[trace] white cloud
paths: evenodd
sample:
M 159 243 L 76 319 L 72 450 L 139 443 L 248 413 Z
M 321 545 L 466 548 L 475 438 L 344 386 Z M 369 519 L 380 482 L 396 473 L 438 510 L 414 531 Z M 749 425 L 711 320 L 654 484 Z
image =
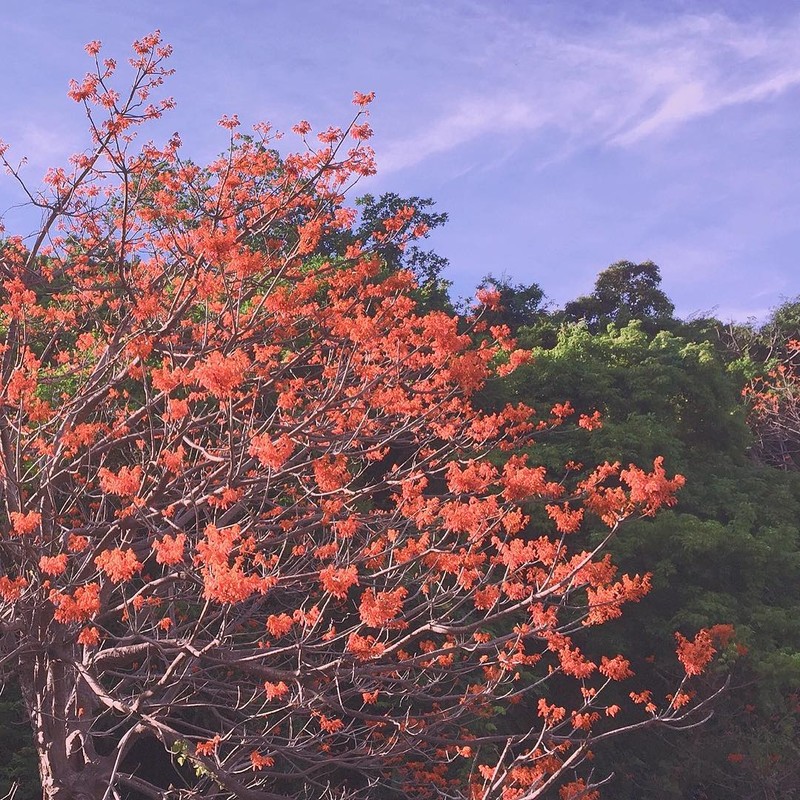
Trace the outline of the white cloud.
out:
M 702 83 L 696 82 L 677 86 L 666 98 L 655 112 L 630 128 L 618 134 L 611 139 L 611 143 L 624 146 L 632 144 L 652 134 L 669 130 L 693 118 L 710 112 L 705 89 Z
M 430 156 L 447 151 L 481 136 L 513 130 L 535 130 L 546 122 L 545 115 L 539 116 L 520 99 L 510 98 L 505 101 L 490 97 L 476 98 L 464 99 L 450 114 L 437 120 L 427 129 L 407 140 L 397 140 L 382 148 L 380 154 L 381 173 L 391 172 L 414 165 Z
M 533 21 L 507 18 L 494 10 L 473 19 L 476 47 L 462 54 L 448 52 L 453 80 L 438 82 L 439 112 L 419 108 L 406 116 L 404 127 L 416 122 L 418 131 L 378 146 L 382 174 L 402 169 L 484 137 L 517 134 L 528 136 L 544 130 L 557 131 L 569 149 L 586 146 L 630 147 L 650 137 L 667 135 L 691 121 L 732 106 L 768 101 L 800 85 L 800 16 L 783 22 L 735 21 L 721 14 L 689 15 L 648 25 L 609 18 L 577 34 L 557 31 Z M 480 33 L 487 30 L 493 31 L 490 41 Z

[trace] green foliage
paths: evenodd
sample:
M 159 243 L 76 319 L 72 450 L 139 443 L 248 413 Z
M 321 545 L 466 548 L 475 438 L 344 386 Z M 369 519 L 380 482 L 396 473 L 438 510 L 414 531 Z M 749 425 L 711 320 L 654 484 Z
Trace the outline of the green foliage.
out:
M 544 407 L 568 397 L 579 412 L 588 413 L 598 409 L 605 418 L 605 426 L 587 441 L 586 463 L 605 459 L 645 463 L 662 454 L 673 469 L 688 470 L 701 451 L 724 451 L 743 461 L 748 435 L 739 399 L 740 389 L 709 341 L 694 342 L 665 330 L 650 336 L 638 321 L 621 328 L 611 325 L 595 335 L 586 323 L 562 325 L 553 348 L 534 348 L 533 362 L 512 374 L 503 390 L 505 400 L 514 396 Z M 565 461 L 576 441 L 565 441 L 560 449 Z M 687 444 L 692 447 L 692 456 L 686 454 Z
M 624 527 L 613 545 L 614 559 L 625 572 L 653 572 L 653 590 L 640 604 L 628 608 L 620 621 L 593 634 L 595 640 L 632 656 L 640 684 L 653 686 L 672 674 L 676 629 L 689 636 L 700 627 L 731 623 L 736 629 L 735 641 L 723 648 L 717 682 L 730 672 L 730 687 L 716 703 L 714 720 L 683 737 L 653 732 L 599 749 L 596 768 L 619 775 L 608 795 L 623 800 L 646 797 L 680 800 L 693 797 L 722 800 L 732 797 L 800 797 L 800 720 L 795 693 L 800 677 L 800 476 L 757 465 L 747 457 L 750 439 L 741 398 L 742 377 L 708 325 L 651 331 L 639 320 L 622 327 L 611 325 L 595 332 L 587 322 L 562 325 L 552 346 L 534 348 L 534 358 L 484 399 L 489 405 L 524 399 L 542 410 L 568 396 L 578 412 L 602 411 L 605 426 L 597 432 L 556 433 L 543 443 L 537 458 L 557 469 L 570 459 L 593 464 L 607 459 L 643 465 L 664 454 L 667 469 L 685 474 L 687 482 L 674 511 Z
M 36 754 L 31 737 L 30 726 L 27 720 L 21 698 L 15 689 L 7 686 L 0 697 L 0 797 L 6 796 L 16 785 L 15 800 L 39 800 L 41 795 Z
M 800 296 L 783 303 L 773 311 L 766 323 L 759 330 L 762 339 L 777 338 L 783 339 L 800 338 Z

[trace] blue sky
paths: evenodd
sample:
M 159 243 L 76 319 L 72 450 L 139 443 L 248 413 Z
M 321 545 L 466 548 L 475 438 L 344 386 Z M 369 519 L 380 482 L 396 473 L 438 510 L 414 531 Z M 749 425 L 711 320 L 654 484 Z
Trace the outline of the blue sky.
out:
M 800 113 L 800 6 L 784 0 L 693 2 L 678 1 L 396 0 L 278 0 L 75 2 L 3 2 L 0 138 L 12 144 L 11 157 L 27 156 L 26 178 L 35 186 L 45 169 L 86 145 L 81 110 L 65 97 L 68 78 L 82 76 L 89 64 L 82 45 L 101 38 L 105 53 L 124 60 L 132 40 L 157 27 L 174 46 L 176 74 L 168 88 L 179 104 L 153 137 L 180 131 L 187 154 L 201 161 L 224 149 L 225 135 L 214 123 L 223 114 L 238 113 L 245 125 L 267 119 L 283 131 L 304 117 L 318 129 L 349 120 L 352 90 L 377 91 L 372 118 L 380 174 L 360 185 L 355 193 L 391 191 L 433 197 L 451 220 L 430 242 L 449 261 L 456 294 L 467 295 L 487 271 L 523 283 L 538 282 L 557 305 L 591 290 L 596 273 L 615 260 L 654 260 L 662 269 L 665 289 L 683 316 L 712 311 L 722 318 L 762 317 L 777 303 L 800 294 Z M 11 180 L 0 180 L 0 210 L 21 200 Z M 6 213 L 9 230 L 32 223 L 22 212 Z

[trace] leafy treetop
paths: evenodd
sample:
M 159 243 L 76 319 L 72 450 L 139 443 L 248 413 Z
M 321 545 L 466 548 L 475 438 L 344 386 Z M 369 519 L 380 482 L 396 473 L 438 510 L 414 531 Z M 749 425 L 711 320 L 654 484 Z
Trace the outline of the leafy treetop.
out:
M 641 320 L 650 329 L 662 327 L 673 318 L 674 306 L 665 293 L 659 288 L 661 281 L 660 271 L 657 265 L 649 261 L 638 264 L 627 261 L 620 261 L 610 266 L 598 275 L 594 290 L 590 295 L 576 299 L 565 306 L 564 315 L 567 320 L 586 320 L 592 330 L 602 329 L 612 322 L 622 327 L 632 320 Z

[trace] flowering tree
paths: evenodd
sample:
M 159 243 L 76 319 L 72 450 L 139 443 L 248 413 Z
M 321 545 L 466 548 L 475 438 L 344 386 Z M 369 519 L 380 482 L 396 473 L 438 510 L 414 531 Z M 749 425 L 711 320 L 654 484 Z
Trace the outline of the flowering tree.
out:
M 558 481 L 527 461 L 536 432 L 563 423 L 571 408 L 560 404 L 542 417 L 522 405 L 482 414 L 469 399 L 486 381 L 526 361 L 505 328 L 482 325 L 479 306 L 471 319 L 417 311 L 409 273 L 384 271 L 376 250 L 424 233 L 406 206 L 378 226 L 370 238 L 333 253 L 327 244 L 355 223 L 342 198 L 351 182 L 374 171 L 365 107 L 372 95 L 355 94 L 358 113 L 346 130 L 328 129 L 312 140 L 307 122 L 296 126 L 304 151 L 279 160 L 267 125 L 244 137 L 234 116 L 220 122 L 230 133 L 230 149 L 204 169 L 181 157 L 179 140 L 134 149 L 134 129 L 172 105 L 150 97 L 167 74 L 168 49 L 155 33 L 134 44 L 132 88 L 121 94 L 110 84 L 117 65 L 89 44 L 96 69 L 69 91 L 89 114 L 93 148 L 46 176 L 46 192 L 30 196 L 45 212 L 33 243 L 10 237 L 2 245 L 0 467 L 4 518 L 0 535 L 2 667 L 19 682 L 32 724 L 46 798 L 183 797 L 373 797 L 534 798 L 562 783 L 562 798 L 593 797 L 592 781 L 576 776 L 596 740 L 651 722 L 685 723 L 697 708 L 685 686 L 660 699 L 635 682 L 625 657 L 578 645 L 587 628 L 620 615 L 622 604 L 647 592 L 649 576 L 618 576 L 603 549 L 621 521 L 671 503 L 682 478 L 607 464 L 588 472 L 573 464 Z M 143 742 L 158 743 L 176 765 L 169 782 L 132 764 Z M 714 652 L 703 631 L 677 651 L 688 676 L 699 674 Z M 592 547 L 579 532 L 585 516 L 602 520 L 609 533 Z M 499 733 L 491 718 L 513 704 L 527 711 Z M 538 503 L 547 513 L 534 528 L 528 518 Z M 626 703 L 641 716 L 614 719 Z M 479 302 L 495 305 L 496 293 L 486 289 Z
M 748 422 L 755 437 L 753 451 L 757 459 L 766 464 L 783 469 L 796 470 L 800 465 L 800 340 L 788 339 L 779 350 L 779 356 L 773 359 L 774 366 L 766 374 L 753 377 L 744 388 L 743 393 L 748 406 Z

